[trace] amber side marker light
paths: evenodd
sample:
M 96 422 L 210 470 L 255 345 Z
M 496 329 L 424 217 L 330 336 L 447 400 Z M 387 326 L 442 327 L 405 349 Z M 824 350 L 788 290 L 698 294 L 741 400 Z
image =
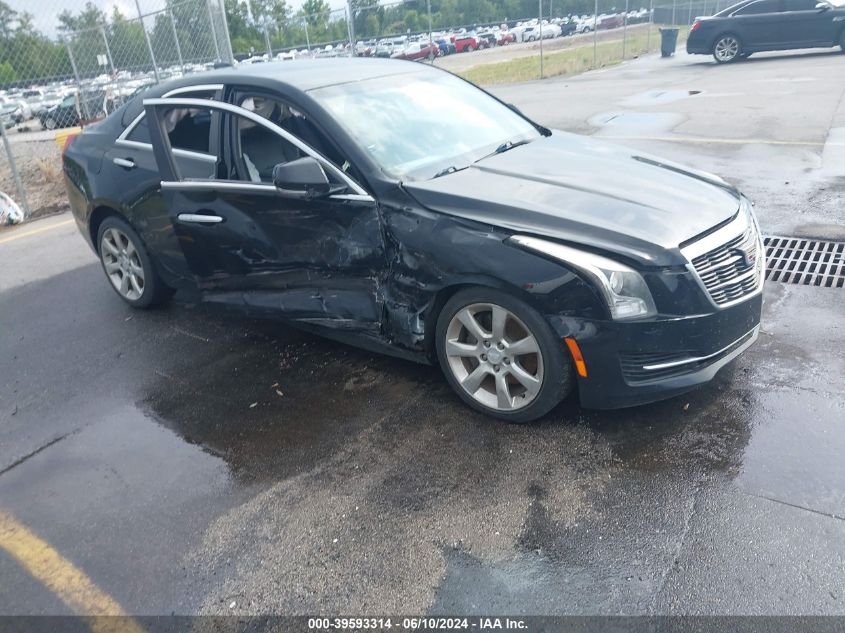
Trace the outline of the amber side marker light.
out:
M 579 346 L 575 338 L 567 337 L 565 341 L 573 359 L 578 375 L 583 378 L 587 378 L 588 375 L 586 365 Z

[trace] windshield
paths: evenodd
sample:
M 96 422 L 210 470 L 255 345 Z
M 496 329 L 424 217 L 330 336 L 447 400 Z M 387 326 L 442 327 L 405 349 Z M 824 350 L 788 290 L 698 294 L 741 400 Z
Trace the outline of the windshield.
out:
M 310 93 L 347 131 L 386 173 L 399 179 L 428 179 L 448 168 L 460 169 L 496 150 L 501 144 L 523 142 L 538 137 L 539 133 L 533 125 L 509 108 L 470 84 L 447 73 L 428 71 L 401 76 L 391 76 L 316 89 Z

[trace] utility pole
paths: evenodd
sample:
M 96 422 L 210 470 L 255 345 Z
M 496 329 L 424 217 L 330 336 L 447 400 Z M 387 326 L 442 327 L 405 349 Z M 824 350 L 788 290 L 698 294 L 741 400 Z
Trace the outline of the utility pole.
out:
M 597 40 L 598 0 L 595 0 L 594 12 L 594 16 L 592 28 L 593 30 L 593 64 L 592 66 L 594 70 L 597 65 Z

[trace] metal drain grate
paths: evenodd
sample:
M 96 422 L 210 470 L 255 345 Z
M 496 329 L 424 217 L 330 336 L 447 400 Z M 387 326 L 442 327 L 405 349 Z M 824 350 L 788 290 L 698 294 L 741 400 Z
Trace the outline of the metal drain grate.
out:
M 845 242 L 835 242 L 803 238 L 776 236 L 766 236 L 764 240 L 767 261 L 766 280 L 771 281 L 836 288 L 845 288 Z

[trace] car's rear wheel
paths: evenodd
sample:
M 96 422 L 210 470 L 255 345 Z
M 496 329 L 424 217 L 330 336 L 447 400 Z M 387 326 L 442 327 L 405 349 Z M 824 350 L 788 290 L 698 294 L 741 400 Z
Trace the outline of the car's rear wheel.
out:
M 98 251 L 104 271 L 112 286 L 119 296 L 130 305 L 137 308 L 147 308 L 161 303 L 171 296 L 173 291 L 162 282 L 140 237 L 128 223 L 116 216 L 108 216 L 100 225 L 97 238 Z
M 472 45 L 467 45 L 464 50 L 464 52 L 473 52 L 474 48 Z
M 742 53 L 740 40 L 734 34 L 726 34 L 717 38 L 713 46 L 713 56 L 717 63 L 723 64 L 735 61 Z
M 573 388 L 572 368 L 563 353 L 560 341 L 548 323 L 538 312 L 522 301 L 502 291 L 488 288 L 471 288 L 457 292 L 445 305 L 439 316 L 436 329 L 436 350 L 441 367 L 449 383 L 461 399 L 472 407 L 494 417 L 516 423 L 532 421 L 550 412 Z
M 56 121 L 51 117 L 49 117 L 45 119 L 44 123 L 44 127 L 48 130 L 54 130 L 56 127 Z

